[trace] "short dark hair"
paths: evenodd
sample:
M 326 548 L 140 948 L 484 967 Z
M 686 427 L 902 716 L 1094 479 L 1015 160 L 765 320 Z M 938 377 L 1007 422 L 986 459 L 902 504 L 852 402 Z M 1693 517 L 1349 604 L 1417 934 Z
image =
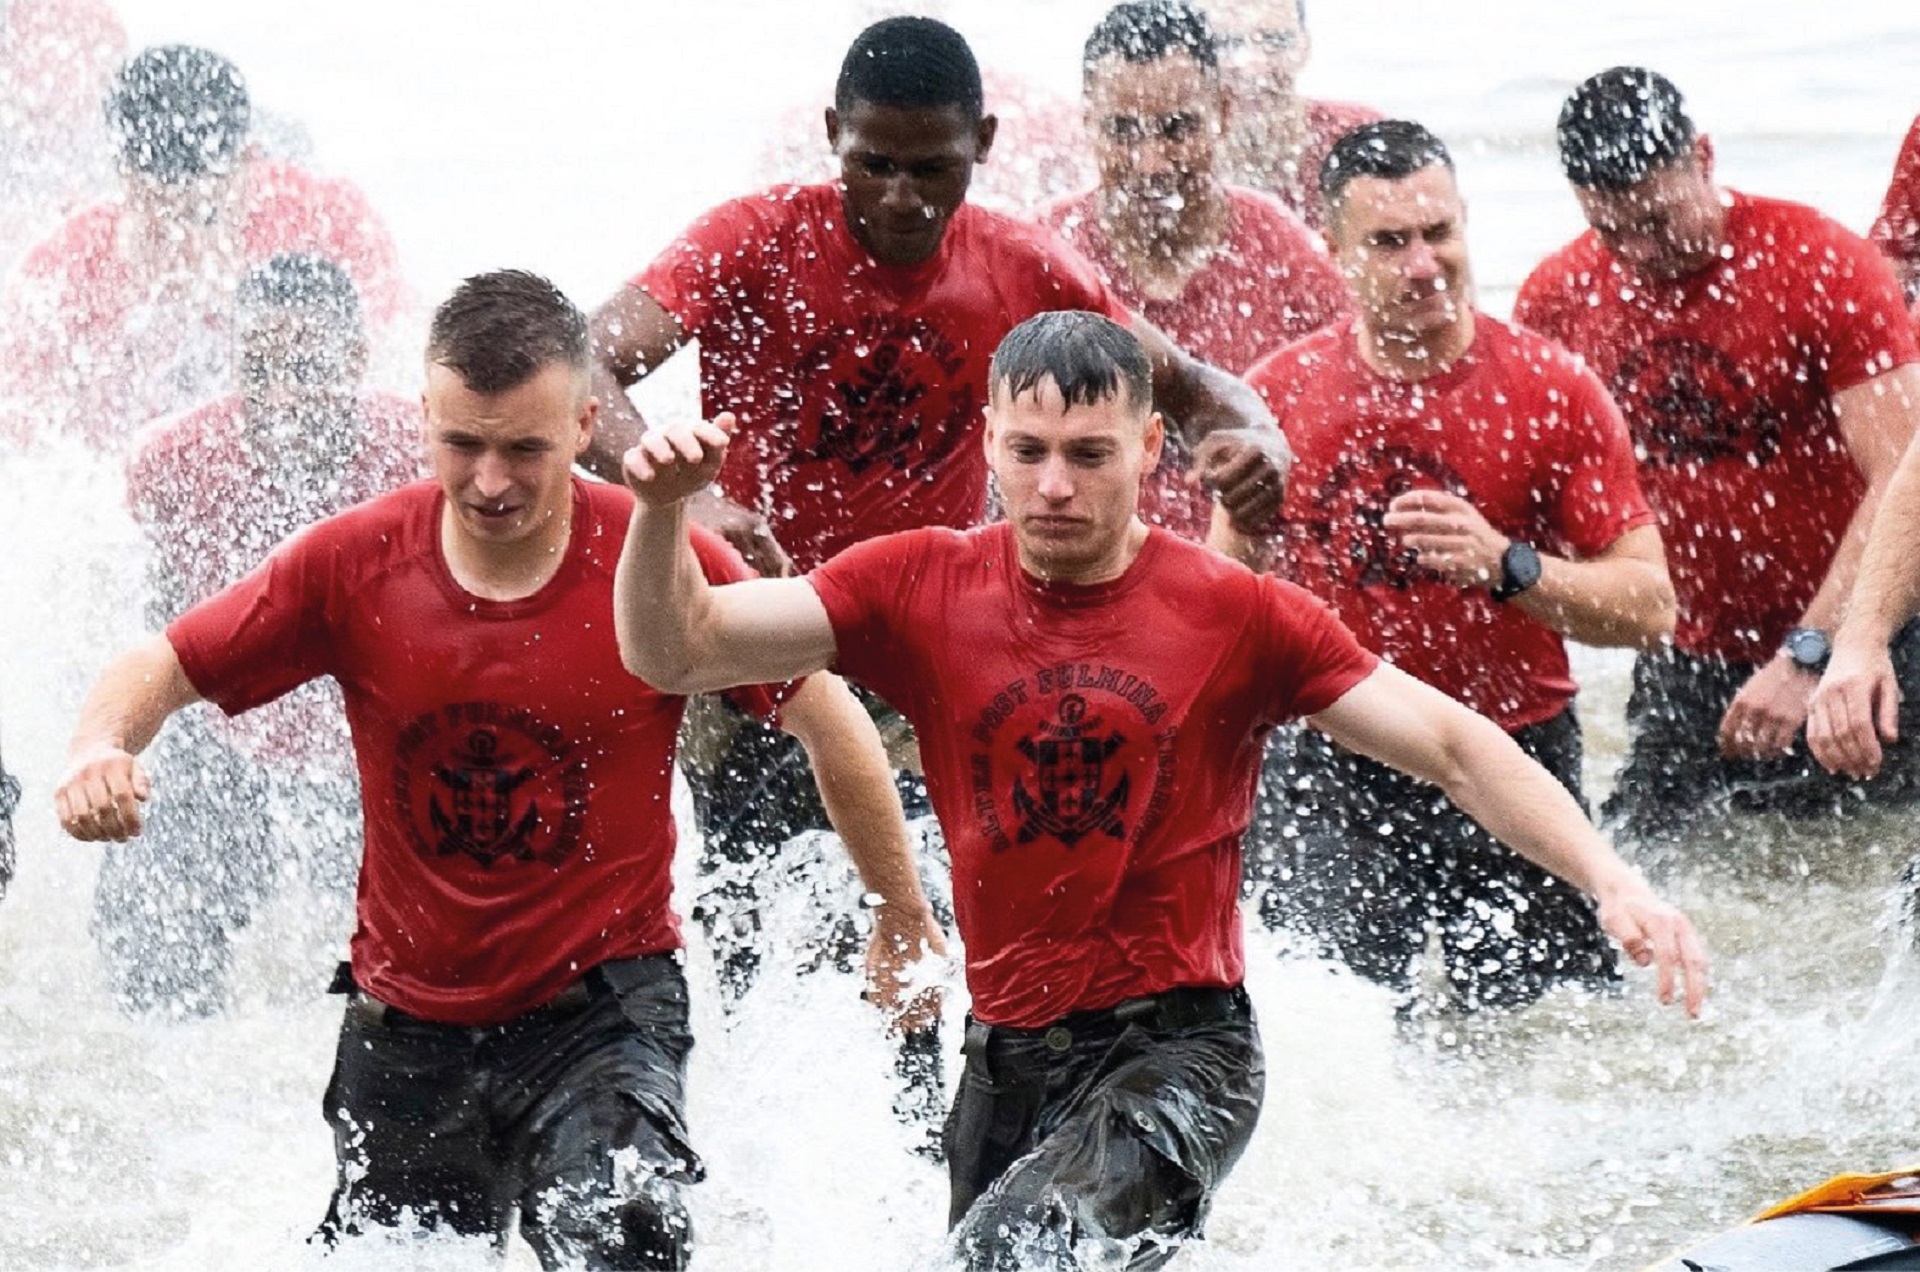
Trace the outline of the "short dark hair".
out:
M 209 173 L 223 173 L 233 166 L 249 133 L 252 107 L 243 76 L 232 62 L 206 49 L 188 45 L 166 45 L 147 48 L 119 68 L 105 103 L 108 123 L 117 140 L 122 163 L 127 170 L 170 184 L 179 184 Z
M 835 89 L 835 109 L 844 115 L 857 102 L 907 109 L 954 107 L 971 122 L 978 122 L 984 114 L 984 96 L 979 66 L 966 40 L 953 28 L 932 18 L 904 16 L 881 20 L 867 27 L 854 41 L 842 63 Z
M 1580 84 L 1562 105 L 1557 124 L 1557 137 L 1564 174 L 1577 187 L 1617 192 L 1639 184 L 1657 170 L 1689 154 L 1697 134 L 1678 88 L 1664 76 L 1643 67 L 1616 66 L 1591 77 Z
M 1363 176 L 1397 181 L 1436 164 L 1452 171 L 1455 165 L 1445 143 L 1423 126 L 1412 121 L 1391 119 L 1368 122 L 1345 133 L 1330 149 L 1320 167 L 1321 198 L 1330 210 L 1338 203 L 1350 182 Z
M 1085 311 L 1049 311 L 1031 317 L 1010 331 L 993 353 L 989 370 L 990 395 L 1014 398 L 1037 389 L 1043 381 L 1051 380 L 1061 393 L 1065 406 L 1096 404 L 1124 392 L 1128 400 L 1145 411 L 1152 408 L 1152 364 L 1139 341 L 1128 329 L 1101 315 Z
M 589 336 L 585 316 L 551 281 L 529 271 L 507 269 L 469 277 L 436 309 L 431 323 L 426 351 L 428 363 L 453 369 L 472 391 L 487 394 L 504 392 L 525 383 L 550 363 L 560 363 L 585 374 L 589 366 Z
M 1185 52 L 1210 73 L 1218 69 L 1218 42 L 1205 13 L 1180 0 L 1132 0 L 1110 8 L 1086 41 L 1083 53 L 1083 75 L 1090 74 L 1097 62 L 1114 55 L 1134 64 L 1145 64 Z
M 236 290 L 236 306 L 245 311 L 297 309 L 317 312 L 357 328 L 362 320 L 358 291 L 348 273 L 333 261 L 317 253 L 289 252 L 276 254 L 248 271 Z

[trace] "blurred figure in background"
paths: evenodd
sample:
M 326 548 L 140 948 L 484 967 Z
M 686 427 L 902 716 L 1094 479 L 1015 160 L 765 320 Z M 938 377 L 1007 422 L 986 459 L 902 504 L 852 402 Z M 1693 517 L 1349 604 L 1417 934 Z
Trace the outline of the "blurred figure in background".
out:
M 247 268 L 280 251 L 316 251 L 337 262 L 353 279 L 368 319 L 382 325 L 398 311 L 402 293 L 393 244 L 384 226 L 355 186 L 255 157 L 248 143 L 252 109 L 244 80 L 231 62 L 203 48 L 175 44 L 147 49 L 119 69 L 105 107 L 118 152 L 121 192 L 71 218 L 24 257 L 0 307 L 0 435 L 18 445 L 70 434 L 101 450 L 119 453 L 140 424 L 203 400 L 223 387 L 230 345 L 227 326 L 233 288 Z
M 1892 260 L 1901 280 L 1906 298 L 1914 307 L 1916 321 L 1920 321 L 1920 117 L 1916 117 L 1901 147 L 1890 184 L 1868 237 Z
M 1808 206 L 1731 191 L 1715 183 L 1711 139 L 1698 132 L 1673 82 L 1643 67 L 1615 67 L 1585 80 L 1565 102 L 1558 121 L 1560 158 L 1591 229 L 1538 266 L 1519 290 L 1515 319 L 1569 346 L 1609 385 L 1632 432 L 1647 496 L 1659 516 L 1680 611 L 1672 647 L 1640 655 L 1628 708 L 1630 752 L 1605 812 L 1625 833 L 1665 840 L 1728 808 L 1830 816 L 1870 799 L 1920 795 L 1920 746 L 1901 746 L 1887 778 L 1867 789 L 1821 774 L 1799 740 L 1875 512 L 1920 416 L 1920 348 L 1893 270 L 1872 245 Z M 1920 624 L 1895 634 L 1893 655 L 1915 724 L 1920 724 Z
M 1367 649 L 1492 720 L 1583 806 L 1581 738 L 1565 641 L 1647 647 L 1671 634 L 1675 607 L 1653 515 L 1640 489 L 1625 426 L 1602 385 L 1563 350 L 1476 309 L 1463 205 L 1446 145 L 1420 124 L 1383 120 L 1357 128 L 1334 146 L 1322 174 L 1329 203 L 1328 240 L 1352 293 L 1357 316 L 1263 359 L 1247 377 L 1269 402 L 1297 453 L 1283 514 L 1281 573 L 1326 602 Z M 1283 786 L 1298 826 L 1280 837 L 1263 818 L 1248 833 L 1249 869 L 1266 884 L 1259 908 L 1269 923 L 1293 926 L 1363 976 L 1401 992 L 1410 1008 L 1430 928 L 1437 929 L 1446 985 L 1463 1009 L 1525 1006 L 1555 984 L 1604 985 L 1617 977 L 1614 955 L 1586 898 L 1498 843 L 1439 790 L 1315 732 L 1300 732 Z
M 357 291 L 343 268 L 316 254 L 279 254 L 247 273 L 233 305 L 233 377 L 240 390 L 141 431 L 128 470 L 129 506 L 149 542 L 149 621 L 158 628 L 247 574 L 283 539 L 312 523 L 422 475 L 419 402 L 362 387 L 368 339 Z M 231 941 L 286 867 L 297 866 L 323 897 L 345 935 L 358 856 L 357 785 L 336 686 L 328 680 L 310 684 L 268 707 L 231 722 L 207 706 L 185 710 L 155 744 L 153 770 L 181 797 L 156 804 L 145 836 L 106 848 L 96 889 L 94 929 L 116 999 L 128 1010 L 197 1015 L 219 1009 L 227 996 Z
M 1264 355 L 1348 313 L 1346 288 L 1315 236 L 1271 196 L 1223 183 L 1218 160 L 1227 114 L 1214 34 L 1203 13 L 1180 0 L 1141 0 L 1112 8 L 1086 41 L 1083 63 L 1087 127 L 1100 178 L 1097 188 L 1054 203 L 1040 217 L 1086 256 L 1127 305 L 1197 357 L 1240 374 Z M 1196 541 L 1205 541 L 1214 507 L 1208 493 L 1186 479 L 1194 463 L 1189 449 L 1171 434 L 1143 492 L 1142 517 Z
M 127 37 L 119 20 L 105 0 L 0 0 L 0 278 L 32 238 L 84 201 L 107 193 L 112 181 L 111 147 L 99 104 L 114 72 L 126 57 Z
M 1315 229 L 1326 220 L 1319 186 L 1322 163 L 1336 141 L 1353 128 L 1381 117 L 1378 111 L 1362 105 L 1305 97 L 1296 85 L 1312 51 L 1304 0 L 1214 0 L 1205 8 L 1221 41 L 1222 78 L 1228 93 L 1227 140 L 1222 177 L 1231 182 L 1270 192 Z
M 5 770 L 4 762 L 0 760 L 0 899 L 4 899 L 17 868 L 16 839 L 12 819 L 21 798 L 21 789 L 18 780 Z

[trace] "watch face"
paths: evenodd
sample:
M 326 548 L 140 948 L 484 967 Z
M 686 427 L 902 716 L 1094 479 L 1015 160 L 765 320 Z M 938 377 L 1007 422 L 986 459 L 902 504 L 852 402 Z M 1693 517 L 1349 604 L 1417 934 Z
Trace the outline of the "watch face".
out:
M 1826 635 L 1815 628 L 1798 628 L 1789 632 L 1785 645 L 1790 658 L 1799 666 L 1816 670 L 1823 669 L 1831 651 Z
M 1537 583 L 1541 575 L 1541 563 L 1537 552 L 1531 545 L 1515 541 L 1508 548 L 1503 558 L 1503 569 L 1508 577 L 1509 586 L 1517 590 L 1523 590 Z

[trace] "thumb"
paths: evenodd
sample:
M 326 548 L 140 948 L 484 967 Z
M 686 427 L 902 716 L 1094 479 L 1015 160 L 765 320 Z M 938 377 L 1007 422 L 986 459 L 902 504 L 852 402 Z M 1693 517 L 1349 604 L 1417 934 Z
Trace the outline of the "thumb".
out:
M 137 799 L 145 801 L 150 799 L 152 792 L 151 781 L 147 772 L 137 760 L 133 764 L 131 776 L 131 787 Z

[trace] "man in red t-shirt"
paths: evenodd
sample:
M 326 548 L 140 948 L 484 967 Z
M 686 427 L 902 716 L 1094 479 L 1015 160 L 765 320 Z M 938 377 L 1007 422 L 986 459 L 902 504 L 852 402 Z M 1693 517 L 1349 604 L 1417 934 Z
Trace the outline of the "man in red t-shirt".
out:
M 1564 638 L 1602 645 L 1653 646 L 1671 633 L 1675 608 L 1653 515 L 1640 491 L 1625 427 L 1603 387 L 1561 349 L 1474 309 L 1464 212 L 1447 147 L 1421 125 L 1383 120 L 1357 128 L 1331 150 L 1323 176 L 1334 256 L 1354 294 L 1357 316 L 1263 359 L 1247 377 L 1273 408 L 1297 456 L 1283 513 L 1282 571 L 1328 604 L 1370 651 L 1490 718 L 1580 799 L 1581 741 Z M 1465 1007 L 1523 1005 L 1555 983 L 1611 980 L 1614 960 L 1584 898 L 1491 839 L 1435 790 L 1308 733 L 1301 736 L 1285 783 L 1296 827 L 1277 843 L 1254 842 L 1255 861 L 1286 868 L 1261 899 L 1266 916 L 1290 920 L 1363 975 L 1406 992 L 1434 925 L 1449 987 Z
M 1263 356 L 1347 313 L 1346 291 L 1315 236 L 1273 197 L 1221 182 L 1216 163 L 1227 115 L 1214 35 L 1204 14 L 1183 4 L 1136 0 L 1111 9 L 1087 40 L 1083 58 L 1086 109 L 1100 183 L 1096 189 L 1053 203 L 1040 217 L 1086 256 L 1125 303 L 1198 357 L 1238 374 Z M 1172 437 L 1144 492 L 1143 517 L 1199 542 L 1210 528 L 1213 501 L 1185 479 L 1192 460 Z
M 1295 83 L 1312 53 L 1303 0 L 1214 0 L 1205 7 L 1222 40 L 1221 52 L 1229 109 L 1223 176 L 1231 182 L 1271 193 L 1316 230 L 1324 224 L 1325 209 L 1320 190 L 1320 173 L 1326 155 L 1339 138 L 1358 125 L 1382 118 L 1376 110 L 1357 104 L 1304 97 Z
M 623 653 L 642 677 L 679 693 L 839 667 L 897 705 L 919 731 L 932 799 L 952 850 L 956 920 L 964 940 L 972 1008 L 949 1147 L 953 1255 L 968 1269 L 1066 1265 L 1090 1244 L 1131 1268 L 1157 1267 L 1202 1226 L 1210 1199 L 1248 1142 L 1260 1105 L 1264 1069 L 1243 981 L 1239 848 L 1267 733 L 1300 716 L 1341 742 L 1437 783 L 1520 851 L 1596 897 L 1603 925 L 1638 961 L 1659 963 L 1663 1000 L 1684 971 L 1690 1008 L 1704 991 L 1704 958 L 1685 918 L 1658 900 L 1592 829 L 1571 796 L 1493 724 L 1373 656 L 1310 595 L 1138 520 L 1139 480 L 1157 461 L 1165 423 L 1153 409 L 1149 357 L 1124 328 L 1095 313 L 1047 313 L 1019 325 L 992 359 L 986 445 L 1008 519 L 971 532 L 934 527 L 867 541 L 802 577 L 711 588 L 696 566 L 686 504 L 725 465 L 733 417 L 648 435 L 624 461 L 638 501 L 615 585 Z
M 1907 298 L 1915 307 L 1916 320 L 1920 320 L 1920 117 L 1916 117 L 1901 147 L 1892 177 L 1878 216 L 1869 232 L 1869 239 L 1883 251 L 1894 264 Z
M 335 1136 L 340 1181 L 322 1234 L 329 1244 L 366 1227 L 412 1222 L 505 1241 L 514 1219 L 546 1267 L 686 1267 L 690 1240 L 680 1186 L 702 1173 L 683 1121 L 688 1006 L 669 876 L 675 837 L 668 786 L 682 699 L 653 691 L 622 667 L 611 600 L 615 551 L 634 501 L 624 490 L 571 475 L 596 423 L 586 319 L 543 278 L 506 270 L 468 280 L 437 311 L 428 340 L 425 435 L 437 481 L 414 483 L 308 528 L 247 575 L 108 668 L 86 704 L 56 801 L 63 825 L 79 839 L 124 839 L 139 832 L 150 781 L 135 756 L 171 714 L 204 696 L 231 713 L 262 705 L 314 678 L 332 674 L 342 688 L 362 782 L 365 844 L 345 1015 L 325 1113 Z M 793 728 L 822 768 L 822 787 L 868 887 L 880 896 L 870 961 L 880 994 L 897 1002 L 903 961 L 939 940 L 907 854 L 905 828 L 876 731 L 840 681 L 818 676 L 788 690 L 745 690 L 742 703 Z M 743 563 L 716 538 L 702 537 L 697 566 L 723 581 L 747 577 Z
M 121 68 L 107 102 L 123 179 L 121 195 L 76 214 L 23 258 L 0 310 L 0 439 L 24 446 L 65 434 L 117 455 L 140 424 L 198 403 L 222 388 L 231 341 L 226 326 L 233 287 L 248 267 L 282 251 L 316 251 L 346 268 L 373 323 L 385 324 L 397 315 L 401 293 L 394 248 L 385 228 L 356 187 L 249 156 L 246 144 L 252 109 L 238 69 L 214 53 L 188 45 L 148 48 Z
M 242 390 L 141 431 L 128 470 L 128 503 L 148 542 L 149 613 L 159 626 L 239 580 L 285 538 L 314 522 L 422 475 L 418 402 L 362 389 L 367 338 L 356 290 L 337 264 L 310 254 L 280 254 L 249 272 L 238 288 L 232 321 L 234 378 Z M 349 739 L 340 717 L 337 688 L 315 683 L 230 723 L 204 708 L 187 711 L 160 738 L 148 763 L 174 795 L 156 808 L 141 839 L 107 847 L 96 886 L 94 928 L 115 995 L 127 1009 L 197 1015 L 223 1002 L 232 935 L 246 924 L 289 853 L 343 915 L 349 903 L 359 850 L 357 829 L 347 812 L 357 801 Z
M 1633 434 L 1646 493 L 1660 520 L 1680 609 L 1673 648 L 1641 656 L 1628 709 L 1632 750 L 1606 811 L 1632 833 L 1662 837 L 1726 806 L 1824 814 L 1856 805 L 1865 792 L 1823 775 L 1795 746 L 1869 527 L 1920 413 L 1920 351 L 1892 270 L 1871 245 L 1808 207 L 1722 189 L 1713 182 L 1711 141 L 1697 133 L 1676 87 L 1645 68 L 1618 67 L 1589 78 L 1574 91 L 1559 115 L 1560 158 L 1592 229 L 1536 267 L 1517 297 L 1516 320 L 1571 347 L 1610 386 Z M 1898 636 L 1896 653 L 1915 711 L 1920 709 L 1920 629 Z M 1877 798 L 1920 792 L 1920 748 L 1902 748 L 1899 775 L 1876 785 Z

